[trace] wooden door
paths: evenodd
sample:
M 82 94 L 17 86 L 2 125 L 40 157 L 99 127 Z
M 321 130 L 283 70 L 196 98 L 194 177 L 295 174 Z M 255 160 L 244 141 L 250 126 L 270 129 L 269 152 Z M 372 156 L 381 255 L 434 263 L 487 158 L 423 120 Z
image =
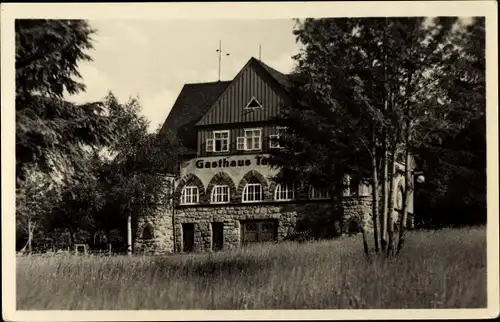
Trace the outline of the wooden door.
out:
M 224 224 L 220 222 L 216 222 L 212 223 L 212 250 L 217 251 L 223 249 L 223 242 L 224 238 L 223 231 Z
M 194 247 L 194 223 L 185 223 L 187 224 L 182 224 L 183 236 L 183 252 L 189 252 L 193 251 Z

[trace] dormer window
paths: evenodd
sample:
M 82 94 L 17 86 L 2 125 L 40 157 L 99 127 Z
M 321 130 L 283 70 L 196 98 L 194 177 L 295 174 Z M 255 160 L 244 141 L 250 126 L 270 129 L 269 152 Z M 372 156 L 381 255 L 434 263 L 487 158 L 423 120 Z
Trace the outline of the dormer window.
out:
M 259 103 L 255 97 L 252 97 L 252 98 L 245 107 L 245 109 L 250 109 L 263 108 L 263 106 Z
M 222 131 L 214 131 L 213 134 L 213 138 L 211 139 L 207 139 L 206 144 L 206 148 L 207 152 L 225 152 L 229 151 L 229 130 L 226 130 Z
M 237 140 L 237 149 L 240 150 L 248 151 L 261 150 L 262 146 L 262 129 L 260 128 L 255 128 L 251 129 L 245 129 L 244 132 L 244 136 L 242 137 L 238 137 Z

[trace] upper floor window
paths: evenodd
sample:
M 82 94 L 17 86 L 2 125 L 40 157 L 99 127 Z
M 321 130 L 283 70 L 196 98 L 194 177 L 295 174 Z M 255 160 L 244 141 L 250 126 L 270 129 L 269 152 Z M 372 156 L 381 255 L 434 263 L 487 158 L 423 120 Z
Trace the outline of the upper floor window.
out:
M 269 141 L 269 147 L 272 149 L 277 148 L 281 148 L 281 147 L 278 141 L 281 135 L 281 134 L 285 129 L 285 127 L 276 127 L 276 134 L 273 134 L 269 136 L 270 140 Z
M 262 201 L 263 199 L 263 192 L 262 185 L 259 183 L 250 183 L 245 186 L 242 196 L 242 201 L 245 202 L 255 202 Z
M 310 189 L 309 193 L 310 199 L 317 199 L 315 200 L 322 199 L 328 199 L 330 198 L 330 194 L 328 190 L 327 189 L 323 189 L 315 188 L 311 186 Z
M 225 185 L 215 185 L 213 188 L 211 195 L 211 203 L 228 203 L 230 200 L 230 193 L 229 186 Z
M 199 201 L 199 192 L 198 187 L 194 186 L 187 186 L 183 188 L 181 198 L 181 204 L 187 205 L 188 204 L 197 204 Z
M 285 185 L 278 184 L 276 187 L 275 192 L 275 200 L 282 201 L 286 201 L 294 199 L 294 187 Z
M 207 140 L 206 144 L 206 148 L 207 152 L 225 152 L 229 151 L 229 130 L 225 130 L 221 131 L 213 131 L 213 138 Z
M 250 151 L 255 150 L 261 150 L 262 144 L 262 130 L 261 128 L 257 128 L 255 129 L 245 129 L 244 132 L 244 136 L 242 137 L 238 137 L 237 140 L 237 149 L 240 150 Z

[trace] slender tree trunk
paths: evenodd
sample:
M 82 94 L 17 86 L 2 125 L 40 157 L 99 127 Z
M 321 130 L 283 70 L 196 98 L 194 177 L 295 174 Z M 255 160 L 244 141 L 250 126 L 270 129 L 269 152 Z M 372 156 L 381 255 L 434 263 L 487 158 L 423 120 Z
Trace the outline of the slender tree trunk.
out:
M 127 217 L 127 253 L 130 257 L 132 254 L 132 216 L 130 212 Z
M 394 255 L 395 247 L 394 224 L 394 206 L 395 184 L 395 170 L 396 148 L 393 148 L 390 152 L 389 172 L 388 176 L 389 182 L 388 207 L 388 219 L 387 224 L 388 232 L 388 236 L 387 255 L 389 256 Z
M 70 226 L 68 229 L 70 233 L 69 235 L 70 239 L 70 242 L 71 246 L 74 246 L 76 242 L 76 239 L 74 229 Z
M 408 215 L 408 209 L 410 197 L 413 189 L 412 178 L 412 171 L 410 166 L 411 158 L 410 148 L 411 132 L 411 121 L 409 118 L 407 121 L 406 145 L 405 158 L 405 192 L 403 196 L 403 204 L 402 217 L 399 224 L 399 238 L 397 246 L 397 253 L 399 254 L 404 244 L 405 238 L 405 233 L 406 223 Z
M 28 220 L 28 225 L 27 229 L 28 233 L 28 239 L 26 243 L 22 249 L 20 251 L 21 253 L 25 253 L 27 248 L 30 255 L 32 251 L 32 244 L 34 232 L 34 226 L 31 220 L 29 218 Z
M 374 125 L 372 135 L 372 212 L 373 222 L 374 244 L 375 252 L 378 253 L 379 251 L 379 227 L 379 192 L 378 171 L 376 153 L 376 138 L 375 127 Z
M 32 251 L 32 247 L 33 233 L 33 225 L 31 221 L 32 220 L 28 220 L 28 250 L 31 255 Z
M 387 142 L 386 133 L 384 133 L 383 154 L 383 163 L 382 170 L 383 168 L 382 181 L 382 212 L 380 217 L 381 233 L 380 240 L 381 238 L 381 248 L 382 252 L 385 252 L 387 247 L 387 232 L 388 210 L 388 196 L 389 190 L 388 192 L 389 187 L 388 182 L 388 159 Z
M 363 246 L 366 257 L 369 258 L 370 255 L 369 252 L 368 242 L 366 232 L 364 225 L 364 223 L 362 219 L 360 219 L 360 221 L 359 225 L 362 235 Z

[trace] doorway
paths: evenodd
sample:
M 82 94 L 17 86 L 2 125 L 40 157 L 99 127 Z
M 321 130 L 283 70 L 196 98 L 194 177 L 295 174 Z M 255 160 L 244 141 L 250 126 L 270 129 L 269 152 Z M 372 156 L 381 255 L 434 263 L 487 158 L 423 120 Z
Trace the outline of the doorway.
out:
M 276 239 L 276 227 L 277 229 L 276 221 L 272 220 L 268 220 L 264 221 L 245 221 L 241 222 L 242 236 L 242 243 L 244 244 L 264 242 L 268 242 L 272 241 Z
M 193 251 L 194 247 L 194 223 L 184 223 L 186 224 L 182 224 L 183 242 L 183 252 L 189 252 Z
M 223 233 L 224 223 L 220 222 L 213 222 L 212 225 L 212 250 L 214 251 L 218 251 L 223 249 L 223 243 L 224 237 Z

